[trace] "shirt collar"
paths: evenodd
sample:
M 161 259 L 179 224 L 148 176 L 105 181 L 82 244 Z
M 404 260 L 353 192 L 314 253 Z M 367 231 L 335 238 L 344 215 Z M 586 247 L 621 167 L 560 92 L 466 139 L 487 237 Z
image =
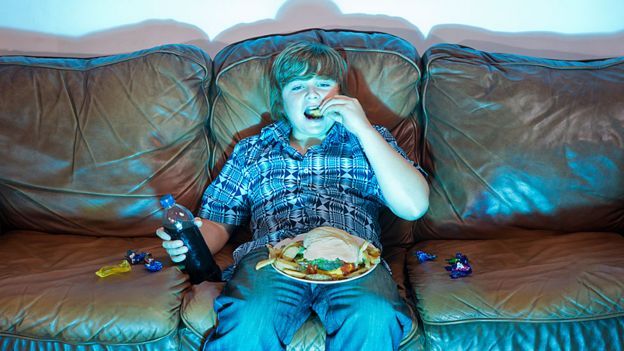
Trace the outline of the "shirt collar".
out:
M 289 140 L 292 127 L 287 120 L 279 120 L 263 128 L 260 134 L 260 138 L 265 141 L 273 141 L 278 143 L 287 149 L 291 148 Z M 321 144 L 321 148 L 326 148 L 330 145 L 343 142 L 347 139 L 348 132 L 345 127 L 339 123 L 335 123 L 329 131 L 326 137 Z

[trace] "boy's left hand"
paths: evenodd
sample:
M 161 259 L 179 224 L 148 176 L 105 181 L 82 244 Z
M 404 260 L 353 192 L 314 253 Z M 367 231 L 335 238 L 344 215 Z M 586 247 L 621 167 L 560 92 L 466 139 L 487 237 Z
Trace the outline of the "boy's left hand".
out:
M 358 136 L 363 132 L 372 129 L 372 126 L 365 113 L 361 105 L 357 99 L 342 95 L 336 95 L 321 104 L 320 109 L 326 117 L 330 118 L 341 124 L 352 133 Z

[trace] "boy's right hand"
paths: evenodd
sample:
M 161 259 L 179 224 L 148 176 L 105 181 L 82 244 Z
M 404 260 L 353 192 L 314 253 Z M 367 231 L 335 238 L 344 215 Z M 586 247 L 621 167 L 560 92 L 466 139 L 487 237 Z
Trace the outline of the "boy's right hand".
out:
M 181 240 L 172 240 L 169 234 L 166 233 L 163 227 L 159 227 L 156 231 L 156 235 L 163 240 L 162 246 L 163 246 L 171 258 L 172 262 L 178 263 L 184 261 L 186 257 L 185 253 L 187 253 L 188 249 Z

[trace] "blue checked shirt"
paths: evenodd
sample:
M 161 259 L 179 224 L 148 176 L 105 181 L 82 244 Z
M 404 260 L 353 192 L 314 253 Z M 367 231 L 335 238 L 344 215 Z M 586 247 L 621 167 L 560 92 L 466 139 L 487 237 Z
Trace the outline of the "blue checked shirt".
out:
M 321 144 L 313 146 L 303 156 L 289 144 L 291 125 L 286 121 L 279 121 L 263 128 L 259 134 L 242 140 L 236 145 L 230 157 L 219 174 L 205 191 L 199 216 L 212 221 L 235 225 L 250 223 L 254 239 L 238 247 L 233 253 L 235 264 L 246 254 L 259 247 L 307 232 L 316 227 L 327 226 L 338 228 L 372 242 L 376 247 L 381 248 L 378 218 L 380 208 L 385 205 L 382 193 L 373 171 L 356 137 L 338 123 L 333 126 Z M 387 129 L 380 126 L 374 127 L 403 157 L 408 158 Z

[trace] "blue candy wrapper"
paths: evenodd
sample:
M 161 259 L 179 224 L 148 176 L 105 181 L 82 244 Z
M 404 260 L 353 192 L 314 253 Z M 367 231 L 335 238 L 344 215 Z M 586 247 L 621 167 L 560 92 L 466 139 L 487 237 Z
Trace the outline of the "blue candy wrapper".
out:
M 156 272 L 161 270 L 163 266 L 162 267 L 162 263 L 154 259 L 151 254 L 148 253 L 144 259 L 145 263 L 144 265 L 147 270 L 151 272 Z
M 143 252 L 139 253 L 132 250 L 127 250 L 126 259 L 130 264 L 134 265 L 144 263 L 145 268 L 151 272 L 155 272 L 160 271 L 163 267 L 162 263 L 156 260 L 152 257 L 151 253 L 147 252 Z
M 417 257 L 420 263 L 427 261 L 435 260 L 438 257 L 435 255 L 431 254 L 418 250 L 420 251 L 416 251 L 414 255 Z
M 161 270 L 163 266 L 162 267 L 162 263 L 156 260 L 153 260 L 149 263 L 145 263 L 145 268 L 151 272 L 156 272 Z
M 143 262 L 147 254 L 146 252 L 139 253 L 132 250 L 127 250 L 126 259 L 130 264 L 135 265 L 140 263 Z
M 449 266 L 445 266 L 445 269 L 450 272 L 450 278 L 455 279 L 468 276 L 472 273 L 472 269 L 470 265 L 467 256 L 460 253 L 456 253 L 455 257 L 450 259 L 445 260 L 451 265 Z

